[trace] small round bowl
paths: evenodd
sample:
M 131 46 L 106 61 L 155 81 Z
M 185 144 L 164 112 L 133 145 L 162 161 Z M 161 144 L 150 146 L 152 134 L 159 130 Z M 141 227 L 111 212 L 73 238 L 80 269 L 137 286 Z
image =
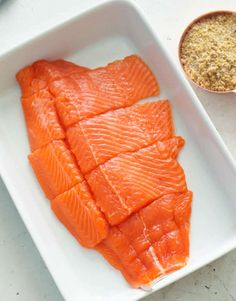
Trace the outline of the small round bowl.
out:
M 178 55 L 180 64 L 187 78 L 198 87 L 206 91 L 213 93 L 221 94 L 230 93 L 236 93 L 236 88 L 232 90 L 224 91 L 217 91 L 208 89 L 198 84 L 193 80 L 192 80 L 186 72 L 183 65 L 181 61 L 181 58 L 182 44 L 188 31 L 189 31 L 194 24 L 204 19 L 215 15 L 222 14 L 236 14 L 236 12 L 232 11 L 224 10 L 220 10 L 218 11 L 214 11 L 206 13 L 200 16 L 195 19 L 187 26 L 182 35 L 179 42 L 178 49 Z

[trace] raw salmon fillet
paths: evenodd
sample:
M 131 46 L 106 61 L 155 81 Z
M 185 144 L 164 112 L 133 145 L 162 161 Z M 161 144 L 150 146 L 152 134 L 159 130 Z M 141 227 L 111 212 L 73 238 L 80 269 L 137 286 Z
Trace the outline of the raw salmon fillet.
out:
M 65 77 L 70 76 L 73 74 L 77 74 L 77 75 L 85 72 L 89 70 L 89 68 L 77 65 L 71 62 L 70 62 L 63 60 L 48 61 L 46 60 L 41 60 L 36 62 L 32 65 L 34 69 L 35 75 L 37 77 L 45 80 L 48 84 L 53 81 L 58 80 Z
M 65 138 L 65 134 L 63 129 L 59 122 L 58 116 L 54 104 L 54 96 L 48 91 L 48 84 L 54 80 L 73 74 L 78 74 L 89 69 L 79 66 L 69 62 L 61 60 L 51 61 L 42 60 L 36 62 L 30 66 L 27 67 L 17 73 L 17 78 L 22 90 L 22 105 L 26 122 L 30 145 L 32 151 L 33 151 L 41 147 L 54 140 Z
M 37 178 L 45 194 L 50 200 L 69 189 L 75 185 L 83 181 L 83 177 L 80 171 L 77 166 L 74 156 L 68 148 L 67 144 L 62 140 L 56 140 L 41 148 L 33 152 L 29 156 L 29 160 L 31 164 Z
M 30 96 L 35 93 L 38 93 L 40 90 L 47 89 L 47 83 L 46 81 L 35 77 L 34 70 L 32 66 L 28 66 L 18 72 L 16 76 L 16 78 L 20 86 L 22 94 L 22 97 L 26 97 Z
M 104 239 L 108 235 L 108 231 L 109 227 L 103 215 L 98 208 L 95 203 L 87 185 L 86 181 L 83 181 L 52 200 L 51 205 L 52 209 L 60 221 L 61 221 L 80 243 L 82 246 L 86 247 L 91 248 L 95 246 Z
M 59 122 L 58 116 L 54 106 L 54 100 L 51 95 L 47 90 L 41 90 L 29 96 L 22 98 L 22 105 L 24 113 L 27 129 L 31 151 L 33 151 L 39 148 L 44 146 L 54 140 L 59 140 L 65 138 L 65 133 Z
M 22 69 L 17 73 L 16 78 L 20 85 L 23 97 L 31 96 L 31 95 L 40 91 L 44 89 L 48 89 L 48 84 L 54 80 L 59 79 L 72 74 L 78 74 L 89 70 L 88 68 L 84 67 L 62 60 L 50 61 L 45 60 L 41 60 L 34 63 L 33 64 Z
M 132 213 L 136 211 L 162 195 L 172 193 L 177 193 L 186 191 L 186 185 L 184 172 L 176 159 L 179 151 L 184 144 L 184 140 L 180 137 L 174 137 L 169 140 L 161 142 L 160 141 L 150 146 L 131 153 L 122 154 L 114 158 L 99 166 L 85 176 L 91 188 L 98 206 L 101 208 L 110 224 L 114 225 L 118 224 L 128 217 Z
M 189 256 L 189 230 L 192 196 L 186 185 L 184 171 L 176 159 L 184 143 L 184 139 L 174 135 L 170 104 L 168 100 L 156 101 L 143 104 L 134 104 L 139 100 L 152 96 L 159 95 L 159 86 L 152 72 L 138 55 L 132 55 L 102 67 L 91 69 L 62 60 L 51 61 L 40 60 L 19 71 L 16 76 L 22 91 L 22 102 L 31 150 L 29 159 L 35 174 L 57 217 L 78 241 L 82 246 L 95 249 L 101 253 L 111 265 L 120 271 L 128 282 L 134 287 L 150 286 L 154 282 L 167 274 L 184 266 Z
M 154 76 L 148 66 L 137 55 L 133 55 L 109 64 L 105 67 L 102 67 L 79 74 L 73 74 L 69 77 L 66 77 L 52 82 L 49 86 L 50 91 L 56 98 L 56 108 L 65 128 L 81 120 L 115 109 L 132 105 L 136 101 L 143 98 L 159 94 L 159 86 Z
M 68 141 L 82 171 L 84 175 L 101 164 L 121 153 L 129 151 L 134 151 L 158 141 L 166 140 L 172 137 L 173 133 L 171 110 L 168 100 L 153 102 L 142 104 L 137 104 L 130 107 L 116 110 L 85 120 L 79 122 L 68 128 L 66 133 Z
M 108 262 L 113 266 L 121 271 L 126 279 L 132 286 L 137 287 L 149 285 L 158 278 L 162 277 L 170 272 L 178 269 L 186 265 L 189 254 L 189 227 L 191 208 L 192 194 L 189 190 L 181 194 L 167 194 L 154 201 L 149 205 L 132 215 L 125 221 L 119 225 L 111 228 L 108 237 L 95 248 L 108 260 Z
M 61 126 L 58 122 L 57 114 L 54 108 L 53 109 L 54 97 L 52 93 L 50 97 L 53 101 L 46 101 L 46 98 L 41 95 L 45 94 L 51 94 L 48 91 L 48 84 L 62 80 L 76 82 L 70 78 L 73 77 L 80 78 L 82 74 L 89 70 L 88 68 L 75 65 L 75 64 L 61 60 L 53 61 L 40 60 L 29 66 L 17 73 L 17 79 L 19 82 L 22 90 L 23 102 L 22 100 L 26 120 L 32 120 L 32 112 L 37 121 L 35 125 L 31 123 L 27 124 L 31 149 L 33 151 L 37 148 L 45 145 L 54 139 L 64 139 L 64 133 Z M 50 120 L 50 131 L 44 130 L 42 129 L 48 127 L 48 119 Z M 40 96 L 44 99 L 40 103 Z M 55 127 L 52 132 L 52 126 L 56 126 Z M 28 101 L 25 99 L 31 97 Z M 37 129 L 40 134 L 37 135 Z M 64 89 L 63 93 L 68 90 Z M 118 61 L 116 65 L 120 65 Z M 35 106 L 35 101 L 38 104 Z M 48 118 L 47 117 L 47 111 L 48 113 Z

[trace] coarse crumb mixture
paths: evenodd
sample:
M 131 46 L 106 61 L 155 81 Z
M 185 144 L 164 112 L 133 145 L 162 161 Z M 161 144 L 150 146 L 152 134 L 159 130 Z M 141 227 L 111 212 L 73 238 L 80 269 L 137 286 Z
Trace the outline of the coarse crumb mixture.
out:
M 199 85 L 205 88 L 216 91 L 226 91 L 236 89 L 236 13 L 228 14 L 230 13 L 219 13 L 219 14 L 204 18 L 193 25 L 187 33 L 182 44 L 180 59 L 183 65 L 185 71 L 191 79 Z

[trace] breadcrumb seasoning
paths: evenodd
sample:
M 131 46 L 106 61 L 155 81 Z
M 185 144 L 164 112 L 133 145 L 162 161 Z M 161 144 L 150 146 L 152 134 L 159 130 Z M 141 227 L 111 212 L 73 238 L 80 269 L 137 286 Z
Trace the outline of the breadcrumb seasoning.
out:
M 188 76 L 199 85 L 207 89 L 217 91 L 227 91 L 236 89 L 236 13 L 219 13 L 204 18 L 193 24 L 187 33 L 183 41 L 180 56 L 183 67 Z

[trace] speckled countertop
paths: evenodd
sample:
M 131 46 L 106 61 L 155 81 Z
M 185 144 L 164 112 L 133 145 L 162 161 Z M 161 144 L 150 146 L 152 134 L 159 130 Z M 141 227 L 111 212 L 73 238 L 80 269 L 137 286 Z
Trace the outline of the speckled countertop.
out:
M 4 185 L 0 179 L 0 301 L 28 300 L 39 301 L 43 300 L 52 301 L 59 301 L 63 300 L 53 280 L 44 264 L 13 203 Z M 34 1 L 30 0 L 5 0 L 0 6 L 0 33 L 1 39 L 0 54 L 22 41 L 27 39 L 55 24 L 101 1 L 97 0 L 69 0 L 65 1 L 51 0 Z M 198 271 L 179 281 L 146 298 L 145 301 L 173 301 L 177 300 L 186 301 L 225 301 L 236 300 L 236 250 Z M 160 38 L 178 65 L 177 56 L 177 45 L 179 37 L 185 26 L 194 18 L 201 14 L 209 11 L 226 9 L 236 11 L 236 2 L 220 0 L 200 0 L 196 1 L 184 0 L 136 0 L 144 10 L 152 25 L 158 32 Z M 213 95 L 194 87 L 198 96 L 233 155 L 236 159 L 236 95 Z

